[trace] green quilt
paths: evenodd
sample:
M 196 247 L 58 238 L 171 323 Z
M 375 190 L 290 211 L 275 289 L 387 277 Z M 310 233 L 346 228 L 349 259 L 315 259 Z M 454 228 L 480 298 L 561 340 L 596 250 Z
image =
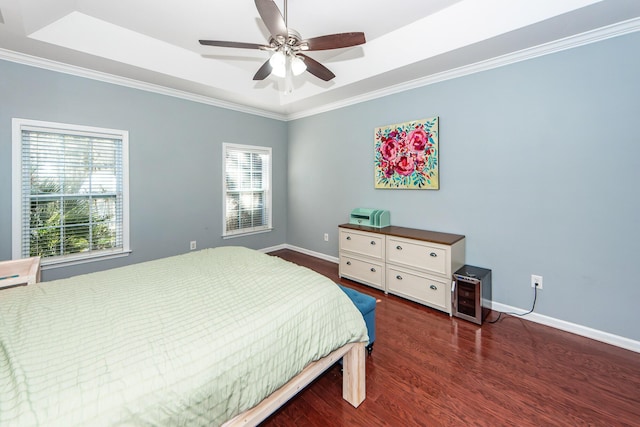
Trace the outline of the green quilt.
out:
M 361 315 L 345 294 L 328 278 L 284 260 L 241 247 L 221 247 L 81 276 L 0 291 L 0 426 L 108 426 L 112 425 L 197 426 L 218 425 L 255 405 L 298 373 L 309 363 L 350 342 L 368 341 L 366 327 Z

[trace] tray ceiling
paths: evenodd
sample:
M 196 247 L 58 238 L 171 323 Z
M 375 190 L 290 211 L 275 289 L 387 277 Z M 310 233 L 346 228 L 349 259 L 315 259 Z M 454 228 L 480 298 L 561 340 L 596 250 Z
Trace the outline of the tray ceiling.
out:
M 325 82 L 307 73 L 293 79 L 294 92 L 284 96 L 281 79 L 271 76 L 263 81 L 254 82 L 251 78 L 270 54 L 264 51 L 203 46 L 198 43 L 199 39 L 226 40 L 265 44 L 269 36 L 252 0 L 113 0 L 0 0 L 0 58 L 37 64 L 94 77 L 131 85 L 286 119 L 402 89 L 455 73 L 461 69 L 578 37 L 589 42 L 588 34 L 605 29 L 605 37 L 618 34 L 620 25 L 626 32 L 636 31 L 640 25 L 640 0 L 398 0 L 391 2 L 361 0 L 312 2 L 300 0 L 288 0 L 288 24 L 306 38 L 340 32 L 363 31 L 368 39 L 365 45 L 350 48 L 307 53 L 337 74 L 335 79 Z M 275 0 L 278 7 L 283 11 L 283 0 Z

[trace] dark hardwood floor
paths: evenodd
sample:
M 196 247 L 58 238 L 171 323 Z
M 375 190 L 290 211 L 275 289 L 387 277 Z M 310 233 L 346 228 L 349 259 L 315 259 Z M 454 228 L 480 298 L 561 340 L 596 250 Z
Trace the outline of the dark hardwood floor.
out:
M 480 326 L 350 281 L 338 278 L 337 264 L 287 250 L 280 250 L 271 254 L 313 269 L 336 281 L 380 299 L 376 311 L 377 331 L 373 354 L 367 358 L 367 398 L 356 410 L 341 398 L 341 367 L 334 366 L 261 425 L 266 426 L 561 426 L 640 426 L 640 354 L 504 314 L 499 322 Z

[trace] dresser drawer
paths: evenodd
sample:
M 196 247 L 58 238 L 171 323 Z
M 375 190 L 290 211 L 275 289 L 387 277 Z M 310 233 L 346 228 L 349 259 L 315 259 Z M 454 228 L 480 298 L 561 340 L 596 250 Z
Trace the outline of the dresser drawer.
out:
M 368 284 L 377 288 L 384 290 L 384 265 L 351 257 L 341 254 L 340 258 L 339 271 L 340 277 L 345 277 Z
M 388 292 L 419 302 L 450 313 L 450 286 L 447 281 L 434 278 L 429 276 L 417 274 L 407 270 L 393 266 L 387 265 L 386 274 L 386 284 Z
M 377 234 L 340 229 L 340 237 L 339 248 L 340 252 L 347 251 L 356 254 L 383 260 L 384 256 L 384 236 Z
M 446 276 L 450 276 L 453 273 L 449 270 L 450 266 L 450 246 L 441 245 L 437 244 L 388 236 L 386 248 L 387 262 L 398 264 Z

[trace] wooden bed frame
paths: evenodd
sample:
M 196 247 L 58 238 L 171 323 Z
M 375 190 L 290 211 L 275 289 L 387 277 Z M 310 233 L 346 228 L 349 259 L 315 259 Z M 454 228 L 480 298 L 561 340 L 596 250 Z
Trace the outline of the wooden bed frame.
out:
M 334 351 L 325 357 L 310 364 L 296 376 L 261 402 L 256 406 L 240 414 L 223 424 L 223 427 L 242 426 L 255 426 L 268 417 L 310 383 L 341 358 L 343 358 L 343 398 L 356 408 L 364 401 L 366 396 L 365 342 L 348 344 Z

